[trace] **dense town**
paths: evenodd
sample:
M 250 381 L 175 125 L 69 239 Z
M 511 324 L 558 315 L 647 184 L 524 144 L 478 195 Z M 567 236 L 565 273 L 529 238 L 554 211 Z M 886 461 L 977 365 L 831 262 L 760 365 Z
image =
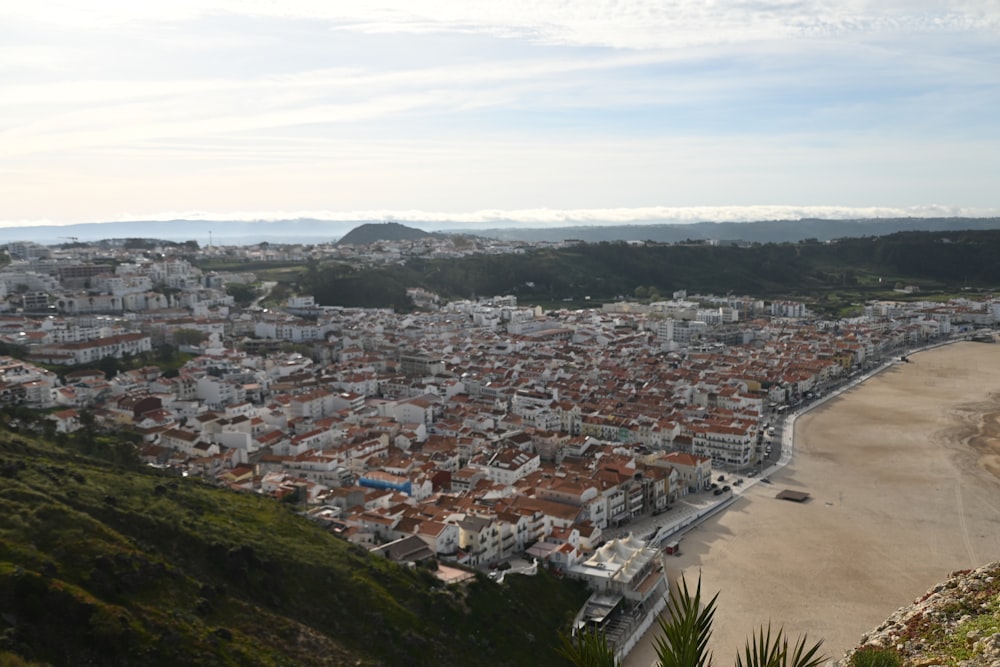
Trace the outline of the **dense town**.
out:
M 0 403 L 44 410 L 53 433 L 70 434 L 87 427 L 133 433 L 144 462 L 178 475 L 203 477 L 239 492 L 266 494 L 294 504 L 344 539 L 407 563 L 430 560 L 488 569 L 525 556 L 557 572 L 586 579 L 599 594 L 643 604 L 664 592 L 654 548 L 617 531 L 641 517 L 664 514 L 688 494 L 712 490 L 716 473 L 751 475 L 770 454 L 768 427 L 787 410 L 908 349 L 994 325 L 1000 320 L 1000 299 L 870 302 L 860 316 L 833 321 L 816 319 L 803 303 L 675 292 L 669 300 L 638 303 L 625 300 L 590 309 L 544 311 L 507 296 L 447 302 L 419 288 L 410 291 L 418 312 L 325 307 L 306 294 L 289 297 L 282 308 L 237 307 L 226 285 L 256 283 L 253 273 L 205 273 L 171 253 L 92 247 L 57 252 L 25 242 L 7 247 L 13 261 L 0 271 L 0 343 L 23 354 L 0 358 Z M 175 373 L 153 365 L 112 374 L 100 362 L 133 358 L 162 349 L 175 349 L 189 358 Z M 288 249 L 268 249 L 273 257 L 288 257 Z

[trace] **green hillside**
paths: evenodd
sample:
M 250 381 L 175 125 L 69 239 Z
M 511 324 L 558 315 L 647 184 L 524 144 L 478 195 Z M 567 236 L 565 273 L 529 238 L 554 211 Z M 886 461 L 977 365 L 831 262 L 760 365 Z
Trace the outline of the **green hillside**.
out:
M 806 241 L 795 243 L 714 246 L 699 242 L 672 245 L 611 243 L 581 244 L 557 249 L 543 248 L 521 254 L 485 255 L 443 260 L 411 259 L 406 264 L 366 269 L 344 266 L 322 268 L 306 275 L 301 288 L 325 305 L 406 307 L 406 287 L 423 287 L 450 299 L 512 293 L 527 303 L 549 303 L 591 297 L 596 303 L 656 291 L 668 297 L 673 290 L 723 294 L 733 291 L 765 297 L 801 297 L 831 301 L 832 312 L 844 301 L 891 296 L 895 283 L 917 283 L 925 290 L 958 290 L 965 287 L 996 288 L 1000 283 L 1000 231 L 958 231 L 954 232 L 905 232 L 882 237 L 843 239 L 833 242 Z
M 0 431 L 0 664 L 20 664 L 19 659 L 57 665 L 452 665 L 475 663 L 495 665 L 563 665 L 555 650 L 559 631 L 565 629 L 587 594 L 581 587 L 544 574 L 534 577 L 512 576 L 501 586 L 481 576 L 464 586 L 443 586 L 425 569 L 405 569 L 347 544 L 295 513 L 291 506 L 262 497 L 222 490 L 194 480 L 165 477 L 150 470 L 115 468 L 59 447 Z

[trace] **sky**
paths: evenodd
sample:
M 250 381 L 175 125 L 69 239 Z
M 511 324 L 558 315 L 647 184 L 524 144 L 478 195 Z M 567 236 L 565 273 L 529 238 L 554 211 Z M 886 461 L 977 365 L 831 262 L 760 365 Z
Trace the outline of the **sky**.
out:
M 1000 215 L 1000 0 L 388 0 L 91 0 L 0 0 L 0 226 L 161 219 L 391 219 L 407 222 L 510 220 L 533 224 L 889 216 Z

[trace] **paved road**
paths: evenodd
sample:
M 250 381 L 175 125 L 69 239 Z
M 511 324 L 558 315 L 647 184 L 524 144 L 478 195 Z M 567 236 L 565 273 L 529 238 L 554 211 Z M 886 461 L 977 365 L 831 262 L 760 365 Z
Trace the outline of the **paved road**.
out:
M 266 281 L 261 284 L 261 291 L 260 295 L 256 297 L 248 307 L 248 309 L 253 310 L 260 309 L 260 303 L 269 296 L 271 292 L 277 284 L 277 282 Z

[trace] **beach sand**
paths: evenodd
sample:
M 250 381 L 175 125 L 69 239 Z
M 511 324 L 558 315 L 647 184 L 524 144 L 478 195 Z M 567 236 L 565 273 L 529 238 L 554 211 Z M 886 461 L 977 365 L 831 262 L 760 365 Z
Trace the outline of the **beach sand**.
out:
M 682 556 L 666 558 L 672 577 L 683 572 L 692 585 L 701 572 L 704 593 L 720 592 L 711 645 L 716 665 L 732 665 L 750 633 L 763 624 L 782 626 L 793 638 L 806 632 L 811 640 L 823 639 L 825 655 L 837 659 L 859 642 L 862 635 L 954 572 L 1000 559 L 1000 344 L 959 343 L 917 354 L 799 418 L 795 428 L 795 454 L 791 464 L 771 477 L 773 484 L 756 483 L 729 510 L 683 536 Z M 656 659 L 650 643 L 655 629 L 629 654 L 625 667 L 649 667 Z M 805 490 L 812 498 L 802 504 L 774 498 L 781 489 Z

